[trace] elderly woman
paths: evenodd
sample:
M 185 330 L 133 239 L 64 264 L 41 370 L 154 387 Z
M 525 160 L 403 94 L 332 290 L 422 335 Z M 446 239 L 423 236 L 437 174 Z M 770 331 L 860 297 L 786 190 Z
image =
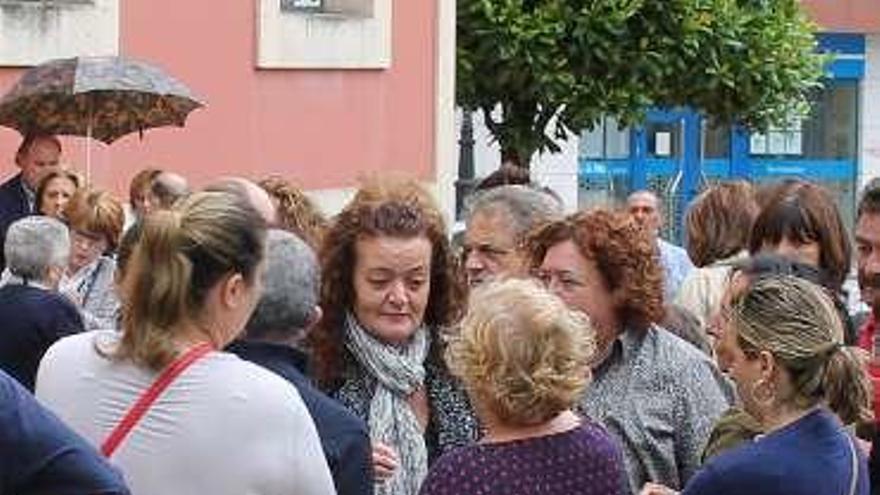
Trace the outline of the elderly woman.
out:
M 788 181 L 778 185 L 767 193 L 761 210 L 753 226 L 749 243 L 749 254 L 766 253 L 780 254 L 816 267 L 824 274 L 823 284 L 835 294 L 835 304 L 843 307 L 845 298 L 843 286 L 851 267 L 851 249 L 849 238 L 839 211 L 830 194 L 823 187 L 804 181 Z M 848 317 L 844 323 L 846 342 L 852 345 L 856 339 L 856 328 Z
M 856 377 L 862 374 L 860 362 L 843 348 L 843 330 L 833 301 L 821 287 L 794 276 L 770 276 L 759 279 L 733 300 L 722 342 L 731 356 L 730 370 L 745 410 L 760 422 L 765 434 L 754 441 L 712 459 L 686 486 L 683 493 L 689 495 L 765 494 L 770 495 L 868 495 L 867 465 L 854 441 L 826 405 L 831 404 L 854 409 L 861 406 L 854 400 L 859 396 Z M 651 485 L 643 492 L 649 494 L 671 492 Z
M 68 232 L 66 226 L 56 219 L 43 216 L 29 216 L 14 222 L 7 232 L 5 243 L 5 256 L 8 266 L 8 272 L 0 291 L 0 321 L 4 321 L 2 336 L 0 340 L 0 368 L 11 375 L 29 390 L 33 391 L 39 362 L 48 348 L 61 337 L 83 331 L 82 320 L 76 308 L 68 299 L 57 293 L 57 285 L 66 266 L 70 247 Z
M 56 170 L 51 172 L 42 178 L 37 188 L 35 198 L 38 212 L 43 215 L 55 217 L 61 220 L 65 220 L 65 210 L 71 199 L 82 184 L 82 179 L 75 172 L 68 170 Z
M 717 308 L 733 264 L 747 255 L 748 243 L 752 225 L 759 211 L 752 186 L 744 181 L 733 181 L 713 186 L 704 191 L 693 201 L 686 214 L 687 248 L 690 258 L 698 268 L 690 272 L 683 282 L 677 294 L 675 302 L 695 315 L 703 326 L 707 323 Z
M 60 290 L 74 301 L 82 313 L 87 330 L 116 328 L 119 312 L 119 301 L 114 285 L 114 276 L 116 269 L 116 264 L 112 256 L 118 244 L 124 221 L 123 209 L 120 203 L 107 192 L 95 190 L 79 190 L 65 210 L 70 229 L 71 247 L 71 254 L 65 276 L 62 280 Z
M 478 428 L 465 394 L 450 376 L 442 359 L 441 329 L 460 318 L 461 291 L 442 216 L 425 190 L 414 182 L 372 183 L 362 188 L 338 216 L 326 234 L 320 258 L 322 266 L 321 305 L 326 316 L 312 335 L 317 378 L 325 389 L 367 423 L 374 446 L 374 467 L 379 494 L 410 495 L 417 493 L 432 460 L 447 449 L 475 440 Z
M 698 467 L 703 446 L 715 421 L 729 405 L 724 379 L 709 358 L 697 349 L 657 326 L 663 315 L 663 292 L 662 273 L 654 239 L 629 215 L 600 209 L 576 214 L 547 225 L 532 234 L 528 242 L 533 266 L 538 277 L 570 306 L 587 314 L 597 332 L 598 351 L 591 365 L 595 382 L 584 394 L 581 406 L 589 416 L 603 423 L 623 445 L 630 487 L 633 493 L 649 480 L 680 488 Z
M 245 199 L 230 193 L 197 193 L 176 206 L 175 210 L 152 213 L 147 219 L 122 283 L 126 301 L 122 333 L 107 330 L 80 334 L 60 341 L 49 350 L 39 368 L 37 397 L 120 467 L 135 494 L 290 494 L 327 495 L 335 492 L 312 419 L 295 389 L 281 377 L 220 350 L 241 332 L 259 297 L 265 231 L 263 219 Z
M 623 493 L 623 461 L 620 449 L 605 430 L 588 419 L 581 419 L 572 411 L 589 379 L 588 362 L 594 350 L 593 332 L 583 314 L 566 308 L 565 303 L 532 281 L 511 279 L 478 288 L 472 297 L 469 311 L 447 351 L 450 368 L 462 379 L 487 433 L 480 443 L 463 447 L 444 454 L 434 465 L 421 491 L 422 495 L 532 494 L 555 495 L 610 495 Z

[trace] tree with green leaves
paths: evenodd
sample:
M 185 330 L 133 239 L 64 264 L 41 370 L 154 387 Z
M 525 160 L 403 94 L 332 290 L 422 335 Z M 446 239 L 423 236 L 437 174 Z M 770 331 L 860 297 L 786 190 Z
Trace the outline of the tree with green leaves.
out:
M 458 0 L 457 59 L 457 101 L 463 108 L 482 112 L 487 127 L 500 146 L 503 160 L 527 167 L 534 152 L 559 152 L 559 141 L 595 125 L 603 115 L 614 115 L 624 124 L 638 123 L 650 107 L 690 107 L 722 123 L 738 123 L 753 129 L 765 129 L 807 112 L 810 93 L 820 86 L 825 57 L 816 52 L 815 29 L 796 0 Z

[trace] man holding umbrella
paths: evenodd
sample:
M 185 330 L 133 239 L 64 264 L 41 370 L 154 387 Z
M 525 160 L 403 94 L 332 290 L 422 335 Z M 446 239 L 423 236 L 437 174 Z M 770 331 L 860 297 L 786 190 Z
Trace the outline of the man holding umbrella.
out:
M 0 247 L 5 239 L 6 231 L 11 223 L 34 212 L 35 208 L 35 195 L 40 179 L 58 166 L 61 152 L 61 143 L 55 136 L 44 134 L 30 134 L 25 136 L 15 155 L 15 163 L 22 171 L 0 186 Z M 0 260 L 5 265 L 5 261 L 0 252 Z

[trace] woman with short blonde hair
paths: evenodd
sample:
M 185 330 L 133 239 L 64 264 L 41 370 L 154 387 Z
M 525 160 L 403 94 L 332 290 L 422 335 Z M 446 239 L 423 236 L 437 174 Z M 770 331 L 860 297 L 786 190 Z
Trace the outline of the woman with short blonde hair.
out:
M 124 211 L 120 201 L 106 191 L 90 189 L 80 189 L 73 195 L 65 210 L 70 232 L 71 251 L 67 269 L 59 289 L 75 303 L 83 315 L 85 329 L 90 330 L 116 328 L 119 314 L 119 300 L 114 283 L 116 264 L 114 254 L 120 238 L 124 222 Z
M 589 380 L 589 363 L 595 349 L 594 332 L 583 313 L 567 309 L 566 304 L 534 281 L 510 279 L 486 284 L 475 290 L 459 333 L 452 337 L 446 354 L 450 369 L 463 381 L 487 434 L 481 442 L 444 454 L 433 467 L 421 491 L 423 495 L 463 495 L 483 493 L 602 494 L 623 493 L 624 473 L 622 453 L 606 431 L 589 420 L 580 418 L 572 412 Z M 541 460 L 554 459 L 551 467 Z

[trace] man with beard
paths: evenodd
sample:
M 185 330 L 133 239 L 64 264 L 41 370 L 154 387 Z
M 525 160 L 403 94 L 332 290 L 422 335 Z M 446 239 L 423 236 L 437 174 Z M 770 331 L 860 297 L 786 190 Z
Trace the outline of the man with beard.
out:
M 855 231 L 856 253 L 859 286 L 863 300 L 871 307 L 871 315 L 860 331 L 858 345 L 870 354 L 869 373 L 872 379 L 874 391 L 874 410 L 876 419 L 880 410 L 880 336 L 876 331 L 876 323 L 880 309 L 880 184 L 872 181 L 863 193 L 858 205 Z M 876 430 L 869 462 L 871 479 L 872 494 L 880 494 L 880 449 L 880 429 Z

